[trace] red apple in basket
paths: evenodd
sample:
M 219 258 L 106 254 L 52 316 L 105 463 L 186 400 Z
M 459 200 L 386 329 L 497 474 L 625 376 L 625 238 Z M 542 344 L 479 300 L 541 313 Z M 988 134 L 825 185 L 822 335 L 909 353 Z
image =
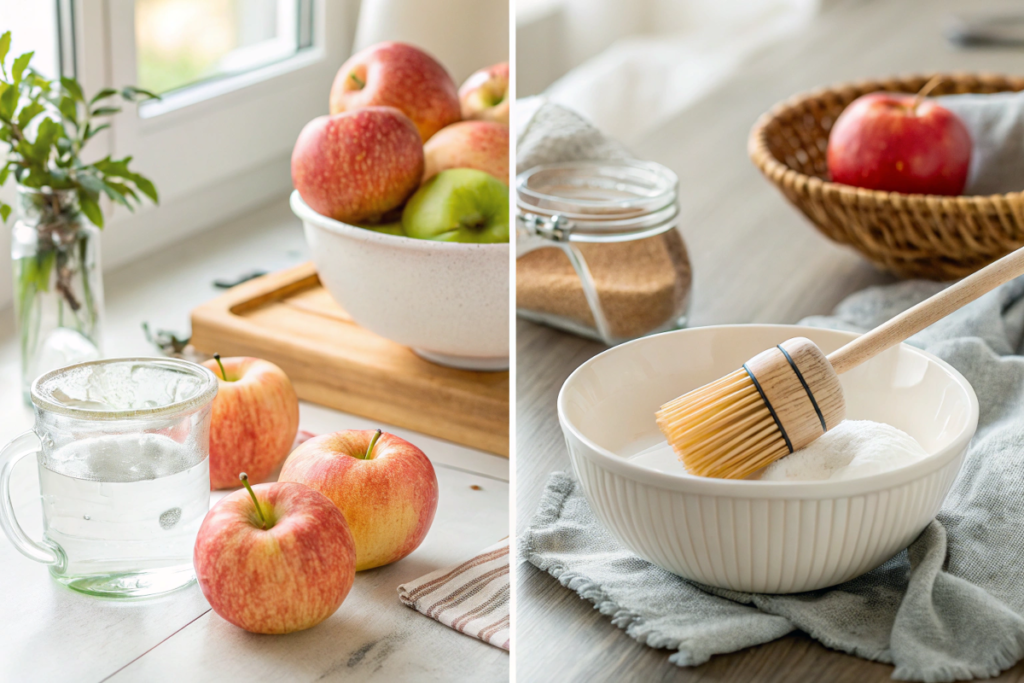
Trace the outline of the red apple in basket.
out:
M 458 168 L 471 168 L 485 172 L 509 185 L 509 149 L 510 139 L 508 126 L 488 121 L 463 121 L 448 126 L 437 133 L 424 144 L 425 166 L 423 183 L 442 171 Z
M 337 610 L 351 589 L 355 573 L 355 546 L 345 518 L 334 504 L 321 494 L 307 487 L 291 483 L 262 484 L 250 488 L 246 480 L 246 490 L 236 491 L 223 499 L 208 513 L 199 530 L 194 550 L 194 566 L 201 590 L 215 612 L 229 622 L 254 633 L 279 634 L 310 628 L 327 618 Z
M 332 500 L 345 516 L 355 541 L 357 571 L 389 564 L 406 556 L 419 546 L 431 526 L 438 502 L 438 487 L 434 470 L 428 458 L 419 448 L 394 435 L 368 430 L 347 430 L 310 439 L 295 450 L 285 463 L 278 481 L 300 483 L 319 491 Z
M 463 119 L 474 119 L 492 121 L 508 125 L 510 108 L 509 91 L 509 65 L 507 61 L 476 71 L 460 87 L 458 92 Z
M 827 165 L 833 182 L 876 190 L 937 195 L 960 195 L 966 186 L 972 150 L 972 142 L 968 131 L 960 118 L 934 101 L 914 95 L 878 92 L 859 97 L 841 113 L 830 132 L 827 150 Z
M 344 63 L 337 73 L 330 92 L 330 114 L 351 111 L 370 106 L 390 106 L 399 109 L 414 122 L 423 142 L 430 138 L 435 132 L 461 118 L 458 95 L 454 81 L 442 65 L 430 55 L 416 47 L 398 42 L 384 42 L 367 48 L 354 55 Z
M 210 476 L 212 489 L 233 488 L 239 486 L 238 474 L 244 470 L 255 483 L 265 481 L 288 455 L 296 437 L 299 422 L 298 399 L 289 379 L 281 369 L 268 361 L 250 357 L 218 358 L 203 363 L 218 377 L 218 392 L 213 402 L 210 432 Z
M 420 136 L 411 120 L 398 110 L 390 107 L 370 107 L 349 113 L 318 117 L 309 122 L 300 133 L 293 150 L 291 165 L 293 184 L 305 202 L 316 212 L 346 223 L 374 222 L 390 210 L 399 206 L 417 187 L 424 167 L 424 158 Z

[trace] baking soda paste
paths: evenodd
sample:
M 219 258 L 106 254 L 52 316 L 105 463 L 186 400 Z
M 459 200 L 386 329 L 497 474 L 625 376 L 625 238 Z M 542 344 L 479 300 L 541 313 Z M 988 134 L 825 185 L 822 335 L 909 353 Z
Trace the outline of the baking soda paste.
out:
M 913 437 L 891 425 L 865 420 L 845 420 L 805 448 L 783 458 L 748 478 L 769 481 L 802 481 L 847 480 L 893 470 L 923 459 L 928 455 Z M 654 445 L 625 456 L 635 464 L 669 474 L 685 473 L 684 467 L 668 444 L 663 440 Z
M 865 420 L 845 420 L 805 448 L 795 452 L 775 462 L 762 471 L 759 479 L 767 481 L 800 481 L 845 480 L 868 476 L 902 467 L 925 458 L 927 454 L 914 438 L 897 428 L 887 424 Z

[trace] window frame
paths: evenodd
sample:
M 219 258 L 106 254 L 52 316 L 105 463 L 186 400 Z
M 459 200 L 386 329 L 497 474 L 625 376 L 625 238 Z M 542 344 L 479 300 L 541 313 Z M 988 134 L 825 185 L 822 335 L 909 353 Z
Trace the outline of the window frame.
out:
M 104 260 L 108 267 L 119 265 L 192 233 L 207 229 L 287 193 L 291 190 L 289 161 L 291 149 L 302 126 L 316 116 L 328 113 L 328 92 L 336 70 L 350 53 L 359 1 L 309 0 L 312 19 L 311 45 L 281 61 L 172 92 L 166 103 L 148 111 L 129 105 L 111 121 L 112 127 L 92 140 L 87 158 L 134 156 L 136 168 L 154 179 L 162 197 L 159 211 L 147 204 L 133 214 L 107 203 L 108 223 L 104 231 Z M 73 23 L 73 42 L 63 41 L 63 49 L 75 55 L 73 67 L 86 93 L 136 83 L 134 0 L 57 0 L 59 6 L 67 4 L 60 21 Z

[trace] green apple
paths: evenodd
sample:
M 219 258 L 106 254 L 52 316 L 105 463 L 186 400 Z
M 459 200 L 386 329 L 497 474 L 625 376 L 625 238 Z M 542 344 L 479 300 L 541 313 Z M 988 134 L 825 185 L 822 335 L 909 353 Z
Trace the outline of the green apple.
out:
M 381 233 L 398 236 L 406 236 L 404 230 L 401 221 L 379 224 L 360 224 L 359 227 Z
M 403 212 L 402 223 L 407 236 L 438 241 L 473 243 L 509 242 L 509 209 L 508 186 L 487 173 L 474 169 L 460 168 L 443 171 L 426 182 L 409 200 Z

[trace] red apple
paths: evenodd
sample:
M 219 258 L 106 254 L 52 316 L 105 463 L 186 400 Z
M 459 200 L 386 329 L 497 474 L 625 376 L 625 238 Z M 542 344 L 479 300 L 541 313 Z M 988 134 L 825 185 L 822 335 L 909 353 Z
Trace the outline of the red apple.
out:
M 463 121 L 451 125 L 438 132 L 424 145 L 425 167 L 423 178 L 424 183 L 442 171 L 457 168 L 470 168 L 486 172 L 504 183 L 509 185 L 509 149 L 510 139 L 508 126 L 490 121 Z
M 475 119 L 492 121 L 508 125 L 510 108 L 509 91 L 509 65 L 507 61 L 480 70 L 471 75 L 460 87 L 458 92 L 463 119 Z
M 828 170 L 834 182 L 871 189 L 907 193 L 942 195 L 960 195 L 966 184 L 972 150 L 970 134 L 958 116 L 931 100 L 903 94 L 878 92 L 862 96 L 849 105 L 836 120 L 829 137 L 827 152 Z
M 201 590 L 214 611 L 229 622 L 254 633 L 279 634 L 310 628 L 327 618 L 337 610 L 352 588 L 355 572 L 355 546 L 345 518 L 334 504 L 321 494 L 307 487 L 291 483 L 260 484 L 228 495 L 208 513 L 199 530 L 194 550 L 194 566 Z
M 355 538 L 357 571 L 385 565 L 403 558 L 418 547 L 428 532 L 435 514 L 438 498 L 438 487 L 434 470 L 429 460 L 419 448 L 394 435 L 366 430 L 349 430 L 320 436 L 304 443 L 291 454 L 283 467 L 279 480 L 301 483 L 322 493 L 335 503 L 344 515 Z
M 289 453 L 296 437 L 299 422 L 298 399 L 289 379 L 281 369 L 268 361 L 249 357 L 222 358 L 223 371 L 216 358 L 203 364 L 218 376 L 218 392 L 213 402 L 210 432 L 210 476 L 212 489 L 233 488 L 239 486 L 238 474 L 247 471 L 251 480 L 258 483 L 267 480 Z
M 407 44 L 396 42 L 385 42 L 367 48 L 354 55 L 342 65 L 335 78 L 330 95 L 330 112 L 334 114 L 371 106 L 390 106 L 399 109 L 413 121 L 424 142 L 440 129 L 460 119 L 460 106 L 455 83 L 442 65 L 426 52 Z
M 349 113 L 318 117 L 309 122 L 300 133 L 293 150 L 291 165 L 293 184 L 305 202 L 316 212 L 346 223 L 374 222 L 387 212 L 399 206 L 416 189 L 424 167 L 424 158 L 420 136 L 412 122 L 398 110 L 390 107 L 370 107 Z

